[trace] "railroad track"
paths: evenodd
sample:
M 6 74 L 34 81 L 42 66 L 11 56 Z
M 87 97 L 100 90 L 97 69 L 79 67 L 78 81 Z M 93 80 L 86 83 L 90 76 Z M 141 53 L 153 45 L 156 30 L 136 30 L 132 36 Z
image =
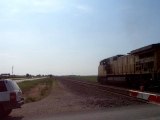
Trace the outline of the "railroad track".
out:
M 125 97 L 129 97 L 130 98 L 135 99 L 142 102 L 151 103 L 160 105 L 160 94 L 158 93 L 142 92 L 136 90 L 132 90 L 124 88 L 117 87 L 105 85 L 96 84 L 85 81 L 72 79 L 70 78 L 66 78 L 66 79 L 76 83 L 87 85 L 94 87 L 99 90 L 106 92 L 111 92 L 109 93 L 120 95 Z
M 82 85 L 86 87 L 90 86 L 90 87 L 94 88 L 95 91 L 100 91 L 106 93 L 110 93 L 112 94 L 121 96 L 132 99 L 133 100 L 141 102 L 148 103 L 148 102 L 149 101 L 145 100 L 138 98 L 137 98 L 134 96 L 129 95 L 131 94 L 131 90 L 117 87 L 105 85 L 103 85 L 92 83 L 86 81 L 71 79 L 73 78 L 59 77 L 61 78 L 56 78 L 63 81 L 69 81 L 75 84 Z

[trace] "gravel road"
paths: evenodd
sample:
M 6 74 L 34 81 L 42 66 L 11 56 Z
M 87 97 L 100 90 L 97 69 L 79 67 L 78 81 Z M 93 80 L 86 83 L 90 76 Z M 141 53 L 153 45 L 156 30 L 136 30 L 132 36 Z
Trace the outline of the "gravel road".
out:
M 80 112 L 91 111 L 99 109 L 107 109 L 115 107 L 125 106 L 132 105 L 143 104 L 145 103 L 138 102 L 132 99 L 122 97 L 107 93 L 103 93 L 98 91 L 96 91 L 92 88 L 81 85 L 75 84 L 65 80 L 59 79 L 55 82 L 57 83 L 53 85 L 53 88 L 49 96 L 40 101 L 26 104 L 21 107 L 23 108 L 14 110 L 13 111 L 9 117 L 3 120 L 30 120 L 40 118 L 46 118 L 50 116 L 75 112 Z

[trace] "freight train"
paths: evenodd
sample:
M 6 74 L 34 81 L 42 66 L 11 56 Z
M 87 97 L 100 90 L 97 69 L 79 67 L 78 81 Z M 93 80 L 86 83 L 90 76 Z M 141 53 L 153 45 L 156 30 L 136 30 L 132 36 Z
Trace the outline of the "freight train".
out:
M 132 51 L 126 55 L 117 55 L 100 61 L 100 64 L 98 68 L 98 82 L 102 84 L 112 84 L 118 86 L 125 86 L 134 88 L 138 88 L 143 87 L 146 89 L 159 89 L 160 91 L 160 43 L 156 43 L 158 44 L 153 44 L 137 49 Z

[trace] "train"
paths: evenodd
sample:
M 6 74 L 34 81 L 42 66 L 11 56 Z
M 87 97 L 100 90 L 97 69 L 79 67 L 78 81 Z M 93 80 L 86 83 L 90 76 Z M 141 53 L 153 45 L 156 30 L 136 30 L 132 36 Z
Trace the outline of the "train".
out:
M 98 67 L 98 77 L 97 79 L 100 84 L 109 84 L 117 86 L 121 86 L 133 88 L 137 88 L 139 89 L 143 87 L 143 89 L 148 90 L 153 89 L 160 90 L 160 43 L 156 43 L 158 44 L 153 44 L 146 46 L 133 50 L 126 55 L 118 55 L 110 57 L 100 61 L 100 63 Z

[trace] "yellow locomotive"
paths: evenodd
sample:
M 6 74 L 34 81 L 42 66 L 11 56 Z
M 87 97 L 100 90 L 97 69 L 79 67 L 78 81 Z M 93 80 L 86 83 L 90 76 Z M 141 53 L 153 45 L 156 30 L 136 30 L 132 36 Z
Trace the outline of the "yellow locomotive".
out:
M 146 88 L 144 89 L 155 88 L 160 88 L 160 43 L 156 43 L 158 44 L 154 44 L 143 47 L 132 51 L 127 55 L 118 55 L 102 60 L 98 68 L 98 82 L 102 84 L 112 84 L 120 86 L 125 86 L 139 88 L 140 86 L 144 86 Z

